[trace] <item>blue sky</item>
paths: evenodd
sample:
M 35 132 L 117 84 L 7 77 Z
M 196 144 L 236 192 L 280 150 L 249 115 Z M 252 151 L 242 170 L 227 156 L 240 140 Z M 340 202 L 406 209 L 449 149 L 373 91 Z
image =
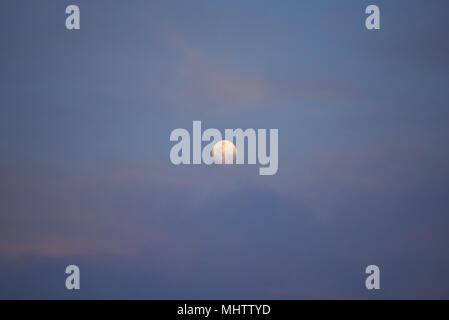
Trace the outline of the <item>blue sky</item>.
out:
M 449 200 L 448 99 L 449 63 L 447 1 L 198 1 L 18 1 L 0 2 L 0 155 L 0 298 L 69 298 L 181 299 L 440 298 L 449 298 L 448 253 Z M 193 120 L 201 120 L 204 128 L 279 128 L 279 172 L 274 176 L 258 176 L 258 166 L 174 166 L 169 162 L 170 132 L 177 127 L 191 130 Z M 381 31 L 367 31 L 364 27 L 365 7 L 374 2 L 381 8 Z M 75 263 L 81 267 L 81 291 L 69 292 L 64 287 L 66 265 Z M 381 267 L 381 291 L 366 291 L 364 268 L 371 263 Z M 81 31 L 65 30 L 65 6 L 78 3 L 81 11 Z

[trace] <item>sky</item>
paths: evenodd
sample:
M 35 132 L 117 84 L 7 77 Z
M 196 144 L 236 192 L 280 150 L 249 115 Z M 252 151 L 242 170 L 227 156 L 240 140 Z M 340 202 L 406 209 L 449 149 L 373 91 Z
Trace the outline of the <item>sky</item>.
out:
M 289 0 L 99 1 L 2 0 L 0 10 L 0 299 L 449 299 L 449 89 L 449 4 L 446 0 L 346 1 L 322 0 Z M 279 170 L 274 176 L 259 176 L 259 165 L 173 165 L 170 161 L 170 132 L 178 127 L 192 131 L 192 121 L 200 119 L 204 128 L 279 129 Z M 376 3 L 381 9 L 381 30 L 368 31 L 365 27 L 365 7 Z M 65 7 L 76 3 L 81 10 L 81 30 L 65 29 Z M 65 266 L 77 264 L 81 272 L 81 290 L 65 289 Z M 372 264 L 379 266 L 381 290 L 365 289 L 365 267 Z

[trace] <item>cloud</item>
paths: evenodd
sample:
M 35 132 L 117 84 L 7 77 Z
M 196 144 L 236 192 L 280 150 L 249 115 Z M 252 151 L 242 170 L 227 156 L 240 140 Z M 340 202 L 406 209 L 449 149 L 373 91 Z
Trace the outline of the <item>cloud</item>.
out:
M 1 180 L 0 187 L 3 200 L 1 204 L 0 248 L 2 260 L 16 259 L 28 255 L 35 255 L 43 257 L 60 257 L 74 255 L 83 255 L 94 256 L 100 253 L 118 255 L 126 257 L 136 256 L 144 252 L 154 258 L 154 263 L 160 265 L 181 265 L 189 262 L 185 255 L 189 250 L 176 240 L 176 234 L 160 231 L 160 224 L 163 216 L 172 210 L 177 210 L 176 205 L 171 204 L 171 197 L 168 189 L 174 190 L 179 187 L 179 183 L 168 178 L 162 179 L 160 174 L 148 168 L 141 170 L 124 168 L 108 169 L 72 173 L 67 171 L 59 171 L 47 168 L 43 170 L 29 170 L 17 167 L 3 166 L 0 171 Z
M 187 99 L 208 104 L 210 108 L 226 105 L 226 110 L 231 111 L 236 108 L 243 108 L 255 105 L 262 102 L 266 97 L 271 95 L 271 88 L 261 79 L 246 70 L 238 70 L 230 65 L 226 65 L 226 60 L 217 56 L 210 55 L 189 43 L 186 38 L 176 34 L 171 34 L 169 37 L 172 48 L 177 51 L 180 60 L 174 61 L 176 68 L 175 74 L 171 74 L 177 87 L 173 88 L 181 102 Z M 223 109 L 214 109 L 218 111 Z
M 341 155 L 329 155 L 311 171 L 311 178 L 305 179 L 289 168 L 288 175 L 278 181 L 286 186 L 278 190 L 272 180 L 264 186 L 256 180 L 246 179 L 251 168 L 241 167 L 236 174 L 229 168 L 178 168 L 132 168 L 122 167 L 72 172 L 53 169 L 27 170 L 23 168 L 2 167 L 0 188 L 2 196 L 0 234 L 2 287 L 9 288 L 9 297 L 65 297 L 66 293 L 54 288 L 60 280 L 54 279 L 67 263 L 79 262 L 88 278 L 88 289 L 79 297 L 90 298 L 108 297 L 141 298 L 346 298 L 363 297 L 363 267 L 374 262 L 384 267 L 385 283 L 392 287 L 380 297 L 402 297 L 429 296 L 428 284 L 446 278 L 440 272 L 449 261 L 440 254 L 445 251 L 447 218 L 441 214 L 448 205 L 443 193 L 415 190 L 416 186 L 426 187 L 425 180 L 439 190 L 444 180 L 430 178 L 427 171 L 413 174 L 408 171 L 400 189 L 386 185 L 366 184 L 362 178 L 346 180 L 344 175 L 368 175 L 364 168 L 381 161 L 383 157 L 411 156 L 401 151 L 391 156 L 392 147 L 350 156 L 349 160 Z M 8 278 L 24 278 L 30 290 L 28 294 L 18 292 Z M 42 268 L 46 276 L 38 281 L 24 276 L 27 272 Z M 37 284 L 47 278 L 53 289 L 46 293 L 41 291 Z M 320 211 L 324 202 L 334 214 L 323 219 Z M 409 276 L 413 277 L 421 292 L 410 293 Z M 442 286 L 431 294 L 436 297 L 446 296 L 448 287 Z M 405 263 L 417 264 L 421 270 L 400 268 Z M 323 168 L 333 164 L 332 170 L 341 171 L 333 176 Z M 382 164 L 374 174 L 390 174 L 395 171 L 383 171 Z M 430 213 L 425 211 L 430 201 L 436 202 Z M 109 282 L 108 290 L 101 290 Z M 432 220 L 425 219 L 431 213 Z

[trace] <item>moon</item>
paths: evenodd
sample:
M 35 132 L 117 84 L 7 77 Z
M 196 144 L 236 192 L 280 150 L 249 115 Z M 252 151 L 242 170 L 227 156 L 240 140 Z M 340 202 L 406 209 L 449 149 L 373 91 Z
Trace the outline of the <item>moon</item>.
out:
M 230 164 L 234 163 L 235 158 L 236 156 L 237 150 L 234 144 L 231 142 L 227 140 L 223 140 L 218 142 L 213 146 L 212 153 L 216 164 Z M 225 159 L 228 159 L 228 163 L 225 162 Z

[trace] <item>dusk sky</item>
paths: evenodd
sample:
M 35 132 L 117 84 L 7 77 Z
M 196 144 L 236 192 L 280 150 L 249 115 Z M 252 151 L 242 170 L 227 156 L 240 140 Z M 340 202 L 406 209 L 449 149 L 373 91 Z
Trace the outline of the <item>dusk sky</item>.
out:
M 343 0 L 296 0 L 88 1 L 0 0 L 0 299 L 401 299 L 406 298 L 449 299 L 449 2 L 445 0 Z M 200 120 L 204 128 L 279 129 L 279 171 L 273 176 L 259 176 L 259 165 L 173 165 L 170 161 L 170 133 L 178 127 L 192 131 L 193 120 Z M 81 290 L 70 291 L 65 288 L 65 267 L 71 264 L 81 267 Z M 381 30 L 365 29 L 365 8 L 374 3 L 381 9 Z M 381 290 L 365 289 L 365 267 L 372 264 L 380 267 Z M 80 6 L 81 30 L 67 30 L 65 8 L 72 3 Z

